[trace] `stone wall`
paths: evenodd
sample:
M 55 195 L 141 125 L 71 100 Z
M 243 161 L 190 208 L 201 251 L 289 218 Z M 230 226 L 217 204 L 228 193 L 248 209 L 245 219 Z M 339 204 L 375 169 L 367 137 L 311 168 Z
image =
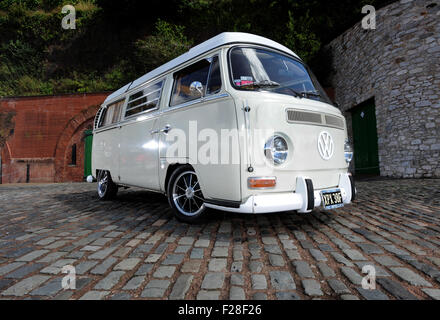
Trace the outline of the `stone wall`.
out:
M 93 127 L 93 120 L 98 108 L 107 97 L 108 93 L 93 93 L 89 94 L 76 94 L 52 96 L 18 97 L 4 98 L 0 99 L 0 114 L 14 112 L 13 127 L 10 131 L 10 135 L 0 148 L 1 160 L 1 183 L 49 182 L 82 181 L 84 169 L 84 131 Z M 72 144 L 77 144 L 77 160 L 76 165 L 71 165 Z
M 377 11 L 377 21 L 376 30 L 363 30 L 360 22 L 334 40 L 329 44 L 332 54 L 332 65 L 335 71 L 331 78 L 336 100 L 347 117 L 347 122 L 351 131 L 351 122 L 350 109 L 371 98 L 375 98 L 378 139 L 380 171 L 382 176 L 399 177 L 440 177 L 440 67 L 440 0 L 401 0 L 393 3 Z

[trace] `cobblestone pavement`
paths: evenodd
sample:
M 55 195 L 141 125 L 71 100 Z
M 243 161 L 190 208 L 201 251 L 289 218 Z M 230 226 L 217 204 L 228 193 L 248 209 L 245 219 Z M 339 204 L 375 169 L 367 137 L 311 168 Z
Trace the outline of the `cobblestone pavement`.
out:
M 173 218 L 165 197 L 137 189 L 120 190 L 118 199 L 110 202 L 98 201 L 95 194 L 96 184 L 54 184 L 50 185 L 0 186 L 0 299 L 271 299 L 440 299 L 440 180 L 381 180 L 358 182 L 357 186 L 359 194 L 356 203 L 334 211 L 316 210 L 310 214 L 284 213 L 255 216 L 231 214 L 213 211 L 203 224 L 195 225 L 181 224 Z M 375 265 L 377 277 L 377 290 L 363 290 L 361 284 L 363 265 Z M 64 265 L 73 265 L 76 269 L 76 290 L 62 290 L 61 285 Z

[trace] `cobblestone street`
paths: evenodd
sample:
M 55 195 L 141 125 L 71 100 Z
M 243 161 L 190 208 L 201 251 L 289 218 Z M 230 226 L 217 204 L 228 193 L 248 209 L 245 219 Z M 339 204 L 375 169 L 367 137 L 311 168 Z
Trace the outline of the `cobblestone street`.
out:
M 334 211 L 316 210 L 310 214 L 284 213 L 253 216 L 211 211 L 206 221 L 197 225 L 182 224 L 174 219 L 165 197 L 138 189 L 121 189 L 116 200 L 108 202 L 97 201 L 96 184 L 0 185 L 0 299 L 314 299 L 440 299 L 440 180 L 386 180 L 358 181 L 358 198 L 356 203 Z M 363 265 L 375 265 L 378 285 L 375 290 L 364 290 L 361 285 Z M 64 265 L 73 265 L 76 269 L 76 290 L 62 290 L 61 280 L 65 275 L 61 271 Z

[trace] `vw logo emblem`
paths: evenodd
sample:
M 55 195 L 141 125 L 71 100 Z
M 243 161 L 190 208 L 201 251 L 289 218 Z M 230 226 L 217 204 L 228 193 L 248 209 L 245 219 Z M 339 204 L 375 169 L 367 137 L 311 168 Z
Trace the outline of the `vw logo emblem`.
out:
M 334 144 L 333 140 L 331 136 L 328 132 L 324 131 L 323 131 L 319 134 L 318 141 L 318 150 L 321 156 L 324 160 L 328 160 L 333 156 L 334 150 Z

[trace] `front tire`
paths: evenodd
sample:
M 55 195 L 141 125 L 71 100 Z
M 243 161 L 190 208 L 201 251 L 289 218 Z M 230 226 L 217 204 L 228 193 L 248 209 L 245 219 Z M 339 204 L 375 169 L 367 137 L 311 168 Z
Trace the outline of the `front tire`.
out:
M 105 170 L 100 170 L 97 177 L 98 186 L 97 189 L 98 196 L 100 200 L 110 200 L 115 198 L 118 190 L 118 186 L 113 182 L 109 171 Z
M 168 201 L 174 212 L 175 216 L 179 221 L 188 222 L 190 223 L 199 220 L 203 216 L 206 211 L 206 208 L 204 203 L 204 199 L 197 176 L 193 168 L 188 165 L 180 167 L 174 171 L 170 178 L 167 188 Z

